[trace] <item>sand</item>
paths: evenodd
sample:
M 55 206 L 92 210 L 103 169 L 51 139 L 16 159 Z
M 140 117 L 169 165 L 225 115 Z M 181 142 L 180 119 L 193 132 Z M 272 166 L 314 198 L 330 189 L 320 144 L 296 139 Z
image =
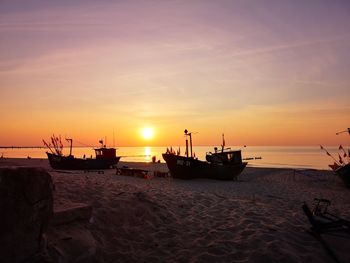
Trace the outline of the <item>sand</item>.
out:
M 153 177 L 146 179 L 120 175 L 116 175 L 115 169 L 105 170 L 103 174 L 95 172 L 69 171 L 62 173 L 51 169 L 46 160 L 30 159 L 0 159 L 0 165 L 45 167 L 52 176 L 55 186 L 55 208 L 67 206 L 71 203 L 84 203 L 92 206 L 92 218 L 50 227 L 47 235 L 48 249 L 64 262 L 333 262 L 320 243 L 307 232 L 310 225 L 301 208 L 304 201 L 311 205 L 315 197 L 331 199 L 331 211 L 350 221 L 350 190 L 345 188 L 340 180 L 329 171 L 258 168 L 247 167 L 237 181 L 220 181 L 200 179 L 190 181 Z M 329 237 L 325 237 L 341 262 L 350 262 L 349 239 Z M 167 171 L 166 164 L 128 163 L 122 162 L 117 166 L 126 166 L 154 171 Z

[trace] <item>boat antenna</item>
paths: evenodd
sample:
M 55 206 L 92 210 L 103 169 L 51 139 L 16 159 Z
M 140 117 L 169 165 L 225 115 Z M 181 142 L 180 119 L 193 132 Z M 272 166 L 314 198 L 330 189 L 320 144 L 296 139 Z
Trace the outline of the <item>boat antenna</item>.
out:
M 350 128 L 347 128 L 347 130 L 344 130 L 336 133 L 336 135 L 338 135 L 345 132 L 348 132 L 350 136 Z

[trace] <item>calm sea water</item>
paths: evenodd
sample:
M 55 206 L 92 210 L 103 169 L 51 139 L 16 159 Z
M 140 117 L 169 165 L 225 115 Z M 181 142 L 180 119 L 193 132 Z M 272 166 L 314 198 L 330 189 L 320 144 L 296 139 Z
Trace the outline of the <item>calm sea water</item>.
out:
M 248 160 L 248 165 L 256 167 L 277 167 L 329 169 L 328 165 L 334 161 L 316 146 L 299 147 L 255 146 L 253 147 L 245 147 L 241 149 L 243 158 L 260 157 L 263 159 Z M 117 147 L 117 155 L 122 156 L 122 161 L 135 162 L 149 162 L 152 160 L 152 156 L 156 156 L 157 160 L 164 162 L 161 154 L 166 151 L 166 147 Z M 2 155 L 8 158 L 26 158 L 29 156 L 33 158 L 46 158 L 45 149 L 32 148 L 12 149 L 6 149 L 2 148 L 0 151 L 0 156 Z M 73 155 L 77 157 L 83 157 L 85 153 L 86 157 L 94 156 L 94 152 L 93 148 L 87 147 L 75 147 L 73 150 Z M 201 146 L 193 149 L 197 157 L 204 161 L 206 152 L 213 151 L 213 147 Z M 342 154 L 338 149 L 338 147 L 331 147 L 325 147 L 330 153 L 338 159 L 338 152 Z M 181 154 L 185 153 L 185 147 L 180 147 Z M 68 154 L 69 149 L 67 148 L 63 153 Z M 232 149 L 237 149 L 236 147 L 232 147 Z M 350 147 L 345 147 L 343 148 L 347 149 Z

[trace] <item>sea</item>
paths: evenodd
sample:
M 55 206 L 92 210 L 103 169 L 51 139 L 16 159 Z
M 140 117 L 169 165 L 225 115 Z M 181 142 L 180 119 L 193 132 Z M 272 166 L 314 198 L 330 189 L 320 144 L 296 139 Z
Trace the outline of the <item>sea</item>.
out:
M 322 169 L 329 170 L 328 165 L 334 163 L 333 157 L 339 162 L 339 156 L 347 162 L 350 161 L 348 156 L 344 158 L 344 151 L 339 150 L 339 146 L 323 146 L 332 156 L 327 155 L 325 151 L 318 146 L 248 146 L 239 148 L 234 146 L 225 148 L 237 149 L 241 149 L 243 159 L 247 159 L 248 166 L 255 167 L 264 167 L 304 169 Z M 122 157 L 120 161 L 131 162 L 151 162 L 154 157 L 161 162 L 165 162 L 162 158 L 162 153 L 166 152 L 167 147 L 147 147 L 117 147 L 117 155 Z M 46 153 L 47 149 L 43 148 L 0 148 L 0 157 L 9 158 L 47 158 Z M 73 147 L 73 155 L 77 158 L 96 156 L 92 147 Z M 192 148 L 196 157 L 201 160 L 205 160 L 205 156 L 207 152 L 214 152 L 214 146 L 198 146 Z M 180 147 L 180 154 L 184 155 L 185 151 L 185 147 Z M 69 148 L 65 148 L 63 154 L 69 154 Z M 179 147 L 173 147 L 173 151 L 178 151 Z M 343 146 L 347 153 L 349 147 Z

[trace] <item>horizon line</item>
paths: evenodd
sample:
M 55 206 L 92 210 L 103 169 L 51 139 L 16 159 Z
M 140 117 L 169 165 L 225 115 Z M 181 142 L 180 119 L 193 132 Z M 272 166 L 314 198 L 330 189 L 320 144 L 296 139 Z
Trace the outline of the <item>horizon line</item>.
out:
M 239 145 L 229 145 L 226 147 L 240 147 L 244 148 L 253 147 L 318 147 L 321 145 Z M 48 147 L 42 146 L 0 146 L 0 149 L 30 149 L 28 148 L 35 149 L 44 149 Z M 164 145 L 155 146 L 143 145 L 137 146 L 133 145 L 135 146 L 106 146 L 106 148 L 130 147 L 185 147 L 185 145 L 172 145 L 168 146 Z M 102 147 L 99 145 L 95 145 L 97 146 L 72 146 L 72 148 L 95 148 Z M 196 145 L 192 147 L 211 147 L 216 146 L 218 145 Z M 340 147 L 337 145 L 323 145 L 321 146 L 336 147 Z M 345 147 L 350 147 L 350 145 L 341 145 Z M 62 148 L 69 148 L 69 146 L 66 146 Z

